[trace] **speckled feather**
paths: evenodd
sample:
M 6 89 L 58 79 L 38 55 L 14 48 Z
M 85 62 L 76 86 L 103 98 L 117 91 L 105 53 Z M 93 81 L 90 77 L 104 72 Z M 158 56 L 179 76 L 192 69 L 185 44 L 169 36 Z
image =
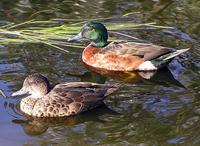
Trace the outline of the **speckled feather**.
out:
M 74 115 L 90 109 L 94 108 L 98 106 L 102 103 L 106 96 L 112 93 L 118 89 L 118 85 L 106 85 L 88 82 L 74 82 L 72 83 L 62 83 L 57 85 L 47 94 L 42 97 L 38 98 L 35 98 L 31 95 L 21 100 L 20 107 L 21 111 L 30 116 L 39 117 L 61 117 Z M 37 84 L 33 85 L 37 87 Z

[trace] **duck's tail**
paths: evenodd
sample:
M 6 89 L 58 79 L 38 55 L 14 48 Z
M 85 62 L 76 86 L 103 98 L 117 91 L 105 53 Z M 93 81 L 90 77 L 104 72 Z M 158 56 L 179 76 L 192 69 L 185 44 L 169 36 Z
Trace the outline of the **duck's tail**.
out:
M 186 48 L 188 49 L 184 49 L 178 50 L 174 52 L 167 54 L 163 56 L 162 57 L 164 61 L 167 60 L 173 59 L 175 57 L 189 50 L 191 48 Z
M 174 51 L 161 56 L 152 60 L 145 61 L 145 62 L 141 64 L 138 68 L 139 71 L 151 71 L 156 70 L 163 67 L 167 64 L 175 57 L 189 50 L 191 48 L 186 48 L 188 49 L 183 49 Z
M 176 50 L 176 51 L 169 53 L 159 57 L 160 58 L 157 58 L 151 61 L 156 68 L 160 68 L 164 66 L 164 65 L 168 63 L 175 57 L 189 50 L 191 48 L 187 48 L 187 49 Z

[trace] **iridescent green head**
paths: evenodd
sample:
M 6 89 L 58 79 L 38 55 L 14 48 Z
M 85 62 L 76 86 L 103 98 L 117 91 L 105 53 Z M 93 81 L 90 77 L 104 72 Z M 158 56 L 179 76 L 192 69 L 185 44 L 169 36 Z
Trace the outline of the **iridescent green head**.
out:
M 104 47 L 106 44 L 107 46 L 108 34 L 106 27 L 101 23 L 97 22 L 89 22 L 85 24 L 84 24 L 81 29 L 80 33 L 68 39 L 68 41 L 74 41 L 78 40 L 82 38 L 86 38 L 92 41 L 93 45 L 97 46 L 98 47 Z

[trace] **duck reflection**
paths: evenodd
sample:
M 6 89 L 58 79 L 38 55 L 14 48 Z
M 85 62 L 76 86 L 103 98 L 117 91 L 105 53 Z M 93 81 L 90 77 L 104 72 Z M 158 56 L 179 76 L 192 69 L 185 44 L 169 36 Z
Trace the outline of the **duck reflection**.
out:
M 128 72 L 116 71 L 112 71 L 104 69 L 99 68 L 95 68 L 91 66 L 84 64 L 85 66 L 89 71 L 88 71 L 83 74 L 78 74 L 66 73 L 66 75 L 67 75 L 80 78 L 81 81 L 94 82 L 101 83 L 105 83 L 106 81 L 107 80 L 111 78 L 112 79 L 113 79 L 127 83 L 133 83 L 138 81 L 142 79 L 149 79 L 158 71 L 141 72 Z
M 41 118 L 25 117 L 28 119 L 17 119 L 17 118 L 12 120 L 13 123 L 21 125 L 25 133 L 30 136 L 35 136 L 40 135 L 46 132 L 50 127 L 65 126 L 73 128 L 74 127 L 79 124 L 90 121 L 97 122 L 104 122 L 103 118 L 102 120 L 101 117 L 102 116 L 107 114 L 111 115 L 115 115 L 118 114 L 118 113 L 110 109 L 104 104 L 103 104 L 98 108 L 96 108 L 92 110 L 84 112 L 78 115 L 74 116 L 59 118 Z
M 170 70 L 166 67 L 167 68 L 164 68 L 160 70 L 153 76 L 152 77 L 149 81 L 152 83 L 159 84 L 165 86 L 173 86 L 171 85 L 176 86 L 181 88 L 185 88 L 185 86 L 175 78 Z
M 170 85 L 177 86 L 182 88 L 186 88 L 177 80 L 176 80 L 170 70 L 166 67 L 156 71 L 149 71 L 144 72 L 140 71 L 134 72 L 127 72 L 115 71 L 111 71 L 103 69 L 91 67 L 84 64 L 87 69 L 91 71 L 86 72 L 83 74 L 78 74 L 80 75 L 67 73 L 65 74 L 72 76 L 79 77 L 81 81 L 87 81 L 101 83 L 105 83 L 106 81 L 107 80 L 112 79 L 126 83 L 144 83 L 159 84 L 165 86 L 172 86 Z

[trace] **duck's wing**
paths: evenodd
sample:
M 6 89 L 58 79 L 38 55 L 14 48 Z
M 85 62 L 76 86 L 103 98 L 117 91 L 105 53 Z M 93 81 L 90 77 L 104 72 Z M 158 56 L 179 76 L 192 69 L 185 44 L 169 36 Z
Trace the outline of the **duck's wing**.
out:
M 115 53 L 113 54 L 120 55 L 127 55 L 138 56 L 144 59 L 144 61 L 151 60 L 159 57 L 165 54 L 167 54 L 171 52 L 173 52 L 173 50 L 169 48 L 163 47 L 156 45 L 144 43 L 128 42 L 112 42 L 109 44 L 100 51 L 99 53 L 104 54 Z
M 44 105 L 42 106 L 46 107 L 46 110 L 49 111 L 49 115 L 44 115 L 42 116 L 58 117 L 74 115 L 79 113 L 93 108 L 99 105 L 103 101 L 106 96 L 112 93 L 118 89 L 118 86 L 114 85 L 106 85 L 87 82 L 74 82 L 72 83 L 64 83 L 56 85 L 46 97 L 45 96 L 43 100 Z

